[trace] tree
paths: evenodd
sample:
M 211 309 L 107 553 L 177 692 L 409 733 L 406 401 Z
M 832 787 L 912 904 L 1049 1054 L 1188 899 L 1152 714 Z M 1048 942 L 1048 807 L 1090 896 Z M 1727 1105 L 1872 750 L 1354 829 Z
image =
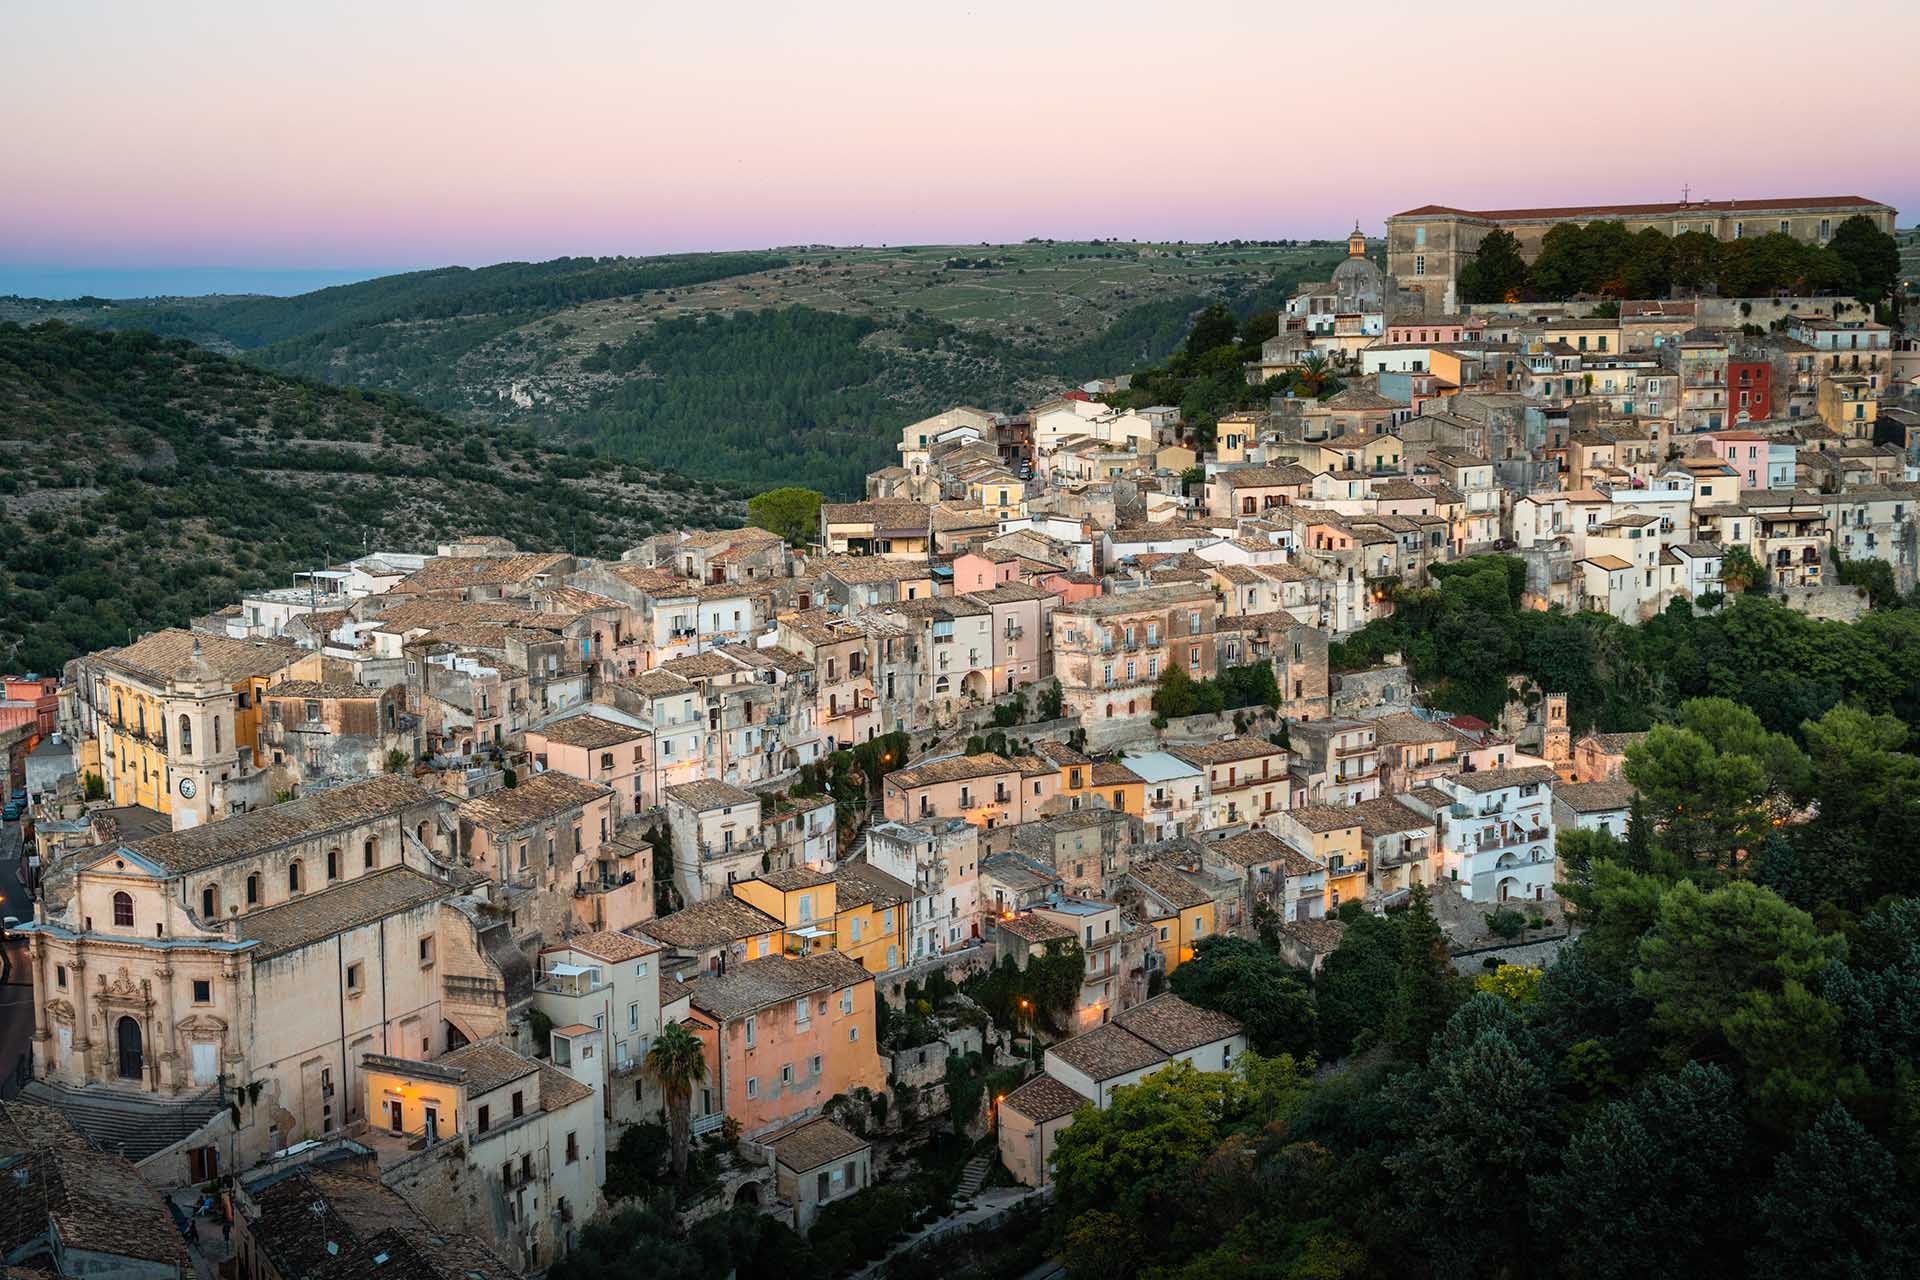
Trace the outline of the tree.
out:
M 1717 279 L 1719 252 L 1722 244 L 1717 238 L 1701 231 L 1687 231 L 1673 238 L 1670 259 L 1672 284 L 1680 289 L 1699 290 Z
M 800 487 L 788 486 L 770 490 L 750 498 L 747 503 L 751 525 L 776 533 L 794 547 L 803 547 L 819 533 L 819 511 L 823 501 L 822 493 Z
M 1447 1022 L 1458 1002 L 1459 980 L 1453 970 L 1447 940 L 1432 913 L 1429 896 L 1424 886 L 1414 885 L 1411 891 L 1411 903 L 1399 922 L 1400 959 L 1394 995 L 1388 1012 L 1387 1033 L 1397 1055 L 1410 1060 L 1425 1061 L 1432 1033 Z
M 1782 1114 L 1836 1087 L 1838 1014 L 1808 989 L 1827 962 L 1845 957 L 1845 941 L 1819 932 L 1810 916 L 1756 885 L 1739 880 L 1707 893 L 1684 879 L 1662 895 L 1653 925 L 1639 943 L 1632 979 L 1635 992 L 1651 1004 L 1650 1026 L 1666 1059 L 1677 1066 L 1690 1059 L 1737 1059 L 1743 1063 L 1750 1090 L 1765 1091 Z
M 1466 302 L 1485 303 L 1517 300 L 1528 281 L 1528 268 L 1522 257 L 1518 240 L 1511 232 L 1495 228 L 1480 241 L 1473 260 L 1461 270 L 1459 283 L 1462 297 Z
M 1755 1220 L 1762 1229 L 1751 1256 L 1752 1274 L 1774 1280 L 1816 1275 L 1857 1280 L 1912 1274 L 1920 1262 L 1909 1230 L 1916 1209 L 1910 1188 L 1902 1187 L 1892 1155 L 1836 1102 L 1775 1161 L 1772 1179 L 1755 1202 Z
M 1191 1003 L 1236 1017 L 1243 1023 L 1251 1048 L 1262 1054 L 1282 1053 L 1303 1056 L 1314 1051 L 1317 1031 L 1316 1009 L 1301 975 L 1267 947 L 1253 940 L 1217 935 L 1201 940 L 1192 958 L 1175 968 L 1168 982 L 1173 992 Z
M 1900 270 L 1900 251 L 1897 241 L 1866 215 L 1855 215 L 1846 219 L 1835 230 L 1827 248 L 1848 268 L 1858 297 L 1869 303 L 1878 303 L 1892 292 Z
M 1738 1236 L 1738 1223 L 1722 1212 L 1744 1167 L 1744 1133 L 1732 1080 L 1716 1067 L 1689 1062 L 1676 1075 L 1657 1077 L 1631 1097 L 1609 1102 L 1570 1138 L 1560 1171 L 1531 1178 L 1536 1228 L 1554 1240 L 1567 1273 L 1588 1280 L 1626 1280 L 1655 1274 L 1704 1275 L 1719 1273 L 1725 1248 Z
M 1534 1247 L 1527 1226 L 1528 1180 L 1550 1170 L 1560 1122 L 1551 1091 L 1551 1071 L 1535 1039 L 1505 1001 L 1480 993 L 1461 1006 L 1434 1041 L 1429 1066 L 1413 1074 L 1392 1099 L 1402 1116 L 1402 1134 L 1384 1164 L 1398 1179 L 1396 1190 L 1418 1214 L 1422 1242 L 1433 1256 L 1436 1273 L 1444 1275 L 1533 1275 L 1526 1261 Z
M 685 1181 L 691 1134 L 690 1102 L 693 1085 L 705 1078 L 706 1068 L 701 1043 L 681 1022 L 666 1025 L 647 1052 L 646 1068 L 661 1085 L 665 1096 L 669 1127 L 671 1167 L 676 1181 Z
M 1111 1211 L 1136 1221 L 1148 1221 L 1167 1210 L 1180 1185 L 1184 1165 L 1196 1164 L 1212 1151 L 1221 1136 L 1223 1123 L 1240 1108 L 1242 1083 L 1233 1073 L 1203 1073 L 1186 1061 L 1177 1061 L 1138 1084 L 1116 1089 L 1106 1111 L 1084 1110 L 1059 1136 L 1054 1154 L 1056 1201 L 1069 1219 L 1091 1211 Z
M 1314 983 L 1322 1058 L 1335 1059 L 1370 1048 L 1385 1025 L 1397 983 L 1400 949 L 1396 925 L 1387 917 L 1364 913 L 1348 925 L 1336 949 L 1324 961 Z
M 1231 346 L 1235 343 L 1238 326 L 1231 311 L 1221 304 L 1214 303 L 1203 309 L 1195 319 L 1183 347 L 1183 355 L 1191 362 L 1220 347 Z
M 1722 583 L 1728 592 L 1737 595 L 1749 591 L 1757 585 L 1763 589 L 1767 580 L 1765 571 L 1744 545 L 1735 544 L 1727 547 L 1722 555 L 1721 572 Z

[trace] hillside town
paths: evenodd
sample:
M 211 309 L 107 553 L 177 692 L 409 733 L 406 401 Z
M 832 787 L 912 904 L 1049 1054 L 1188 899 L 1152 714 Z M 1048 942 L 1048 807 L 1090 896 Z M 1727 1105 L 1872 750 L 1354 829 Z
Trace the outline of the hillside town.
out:
M 1212 938 L 1260 939 L 1312 976 L 1358 919 L 1419 904 L 1463 963 L 1569 937 L 1558 848 L 1571 829 L 1625 836 L 1636 790 L 1622 772 L 1639 735 L 1578 728 L 1566 690 L 1515 677 L 1497 716 L 1436 708 L 1398 653 L 1353 661 L 1342 646 L 1466 563 L 1510 557 L 1522 610 L 1600 613 L 1629 625 L 1761 590 L 1808 617 L 1851 621 L 1870 607 L 1862 565 L 1910 592 L 1920 571 L 1920 342 L 1844 296 L 1465 302 L 1458 282 L 1481 236 L 1504 229 L 1531 255 L 1555 223 L 1609 221 L 1731 240 L 1778 232 L 1818 245 L 1859 215 L 1892 232 L 1894 209 L 1848 196 L 1485 212 L 1428 205 L 1386 219 L 1385 254 L 1357 228 L 1332 279 L 1300 286 L 1243 376 L 1265 405 L 1195 423 L 1176 405 L 1133 406 L 1116 374 L 1010 413 L 959 406 L 907 426 L 858 501 L 823 500 L 801 528 L 682 529 L 600 559 L 451 528 L 433 548 L 372 549 L 4 688 L 9 837 L 20 844 L 4 954 L 31 996 L 0 1029 L 0 1166 L 16 1171 L 0 1252 L 68 1275 L 310 1277 L 537 1275 L 631 1189 L 632 1133 L 666 1130 L 677 1177 L 693 1148 L 705 1179 L 685 1218 L 749 1206 L 805 1234 L 833 1204 L 911 1177 L 930 1134 L 961 1135 L 956 1204 L 1045 1197 L 1061 1132 L 1171 1062 L 1224 1072 L 1250 1050 L 1242 1022 L 1169 989 Z M 1300 395 L 1303 369 L 1339 389 Z

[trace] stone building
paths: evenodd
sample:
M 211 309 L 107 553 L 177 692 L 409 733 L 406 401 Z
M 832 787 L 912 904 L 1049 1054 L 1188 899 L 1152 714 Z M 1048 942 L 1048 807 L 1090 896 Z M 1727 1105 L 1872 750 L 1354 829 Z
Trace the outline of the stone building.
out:
M 36 1007 L 33 1052 L 38 1075 L 55 1084 L 159 1103 L 198 1098 L 226 1083 L 262 1086 L 241 1111 L 236 1147 L 240 1159 L 338 1129 L 357 1117 L 357 1058 L 363 1051 L 433 1053 L 449 1043 L 442 1002 L 441 932 L 470 932 L 464 916 L 442 910 L 471 880 L 450 862 L 445 803 L 406 778 L 383 776 L 190 829 L 74 852 L 49 876 L 34 921 L 19 927 L 31 940 Z M 458 949 L 470 957 L 479 949 L 469 936 Z

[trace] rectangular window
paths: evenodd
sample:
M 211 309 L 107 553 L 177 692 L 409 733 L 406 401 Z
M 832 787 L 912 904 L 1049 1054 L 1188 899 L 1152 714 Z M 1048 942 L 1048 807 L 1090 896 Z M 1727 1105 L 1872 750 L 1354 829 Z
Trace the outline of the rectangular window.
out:
M 746 1096 L 750 1099 L 757 1099 L 759 1095 L 759 1083 L 757 1077 L 748 1077 L 746 1084 Z
M 566 1135 L 565 1162 L 569 1164 L 576 1163 L 579 1157 L 579 1150 L 576 1132 L 570 1132 Z
M 435 939 L 430 935 L 418 940 L 418 955 L 420 967 L 425 968 L 433 967 L 435 957 Z
M 1414 274 L 1417 276 L 1424 276 L 1425 272 L 1425 262 L 1424 255 L 1416 255 L 1414 265 Z
M 347 966 L 346 973 L 346 980 L 347 990 L 350 995 L 361 993 L 363 982 L 363 972 L 361 963 L 357 962 Z
M 482 1105 L 478 1108 L 476 1124 L 477 1131 L 484 1134 L 490 1130 L 490 1106 Z
M 194 979 L 193 984 L 193 1003 L 198 1004 L 211 1004 L 211 981 L 204 979 Z
M 757 1021 L 755 1016 L 750 1015 L 745 1020 L 744 1032 L 746 1045 L 751 1048 L 757 1045 Z

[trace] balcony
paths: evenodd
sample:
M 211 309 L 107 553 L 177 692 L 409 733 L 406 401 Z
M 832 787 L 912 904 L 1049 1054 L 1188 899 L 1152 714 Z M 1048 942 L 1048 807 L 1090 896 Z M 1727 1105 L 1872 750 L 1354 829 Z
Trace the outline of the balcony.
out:
M 1475 851 L 1493 851 L 1519 847 L 1546 841 L 1550 833 L 1544 828 L 1531 828 L 1509 827 L 1490 835 L 1484 835 L 1475 842 Z
M 1341 865 L 1328 867 L 1326 873 L 1329 879 L 1339 879 L 1364 874 L 1367 868 L 1365 858 L 1354 859 L 1348 858 Z

